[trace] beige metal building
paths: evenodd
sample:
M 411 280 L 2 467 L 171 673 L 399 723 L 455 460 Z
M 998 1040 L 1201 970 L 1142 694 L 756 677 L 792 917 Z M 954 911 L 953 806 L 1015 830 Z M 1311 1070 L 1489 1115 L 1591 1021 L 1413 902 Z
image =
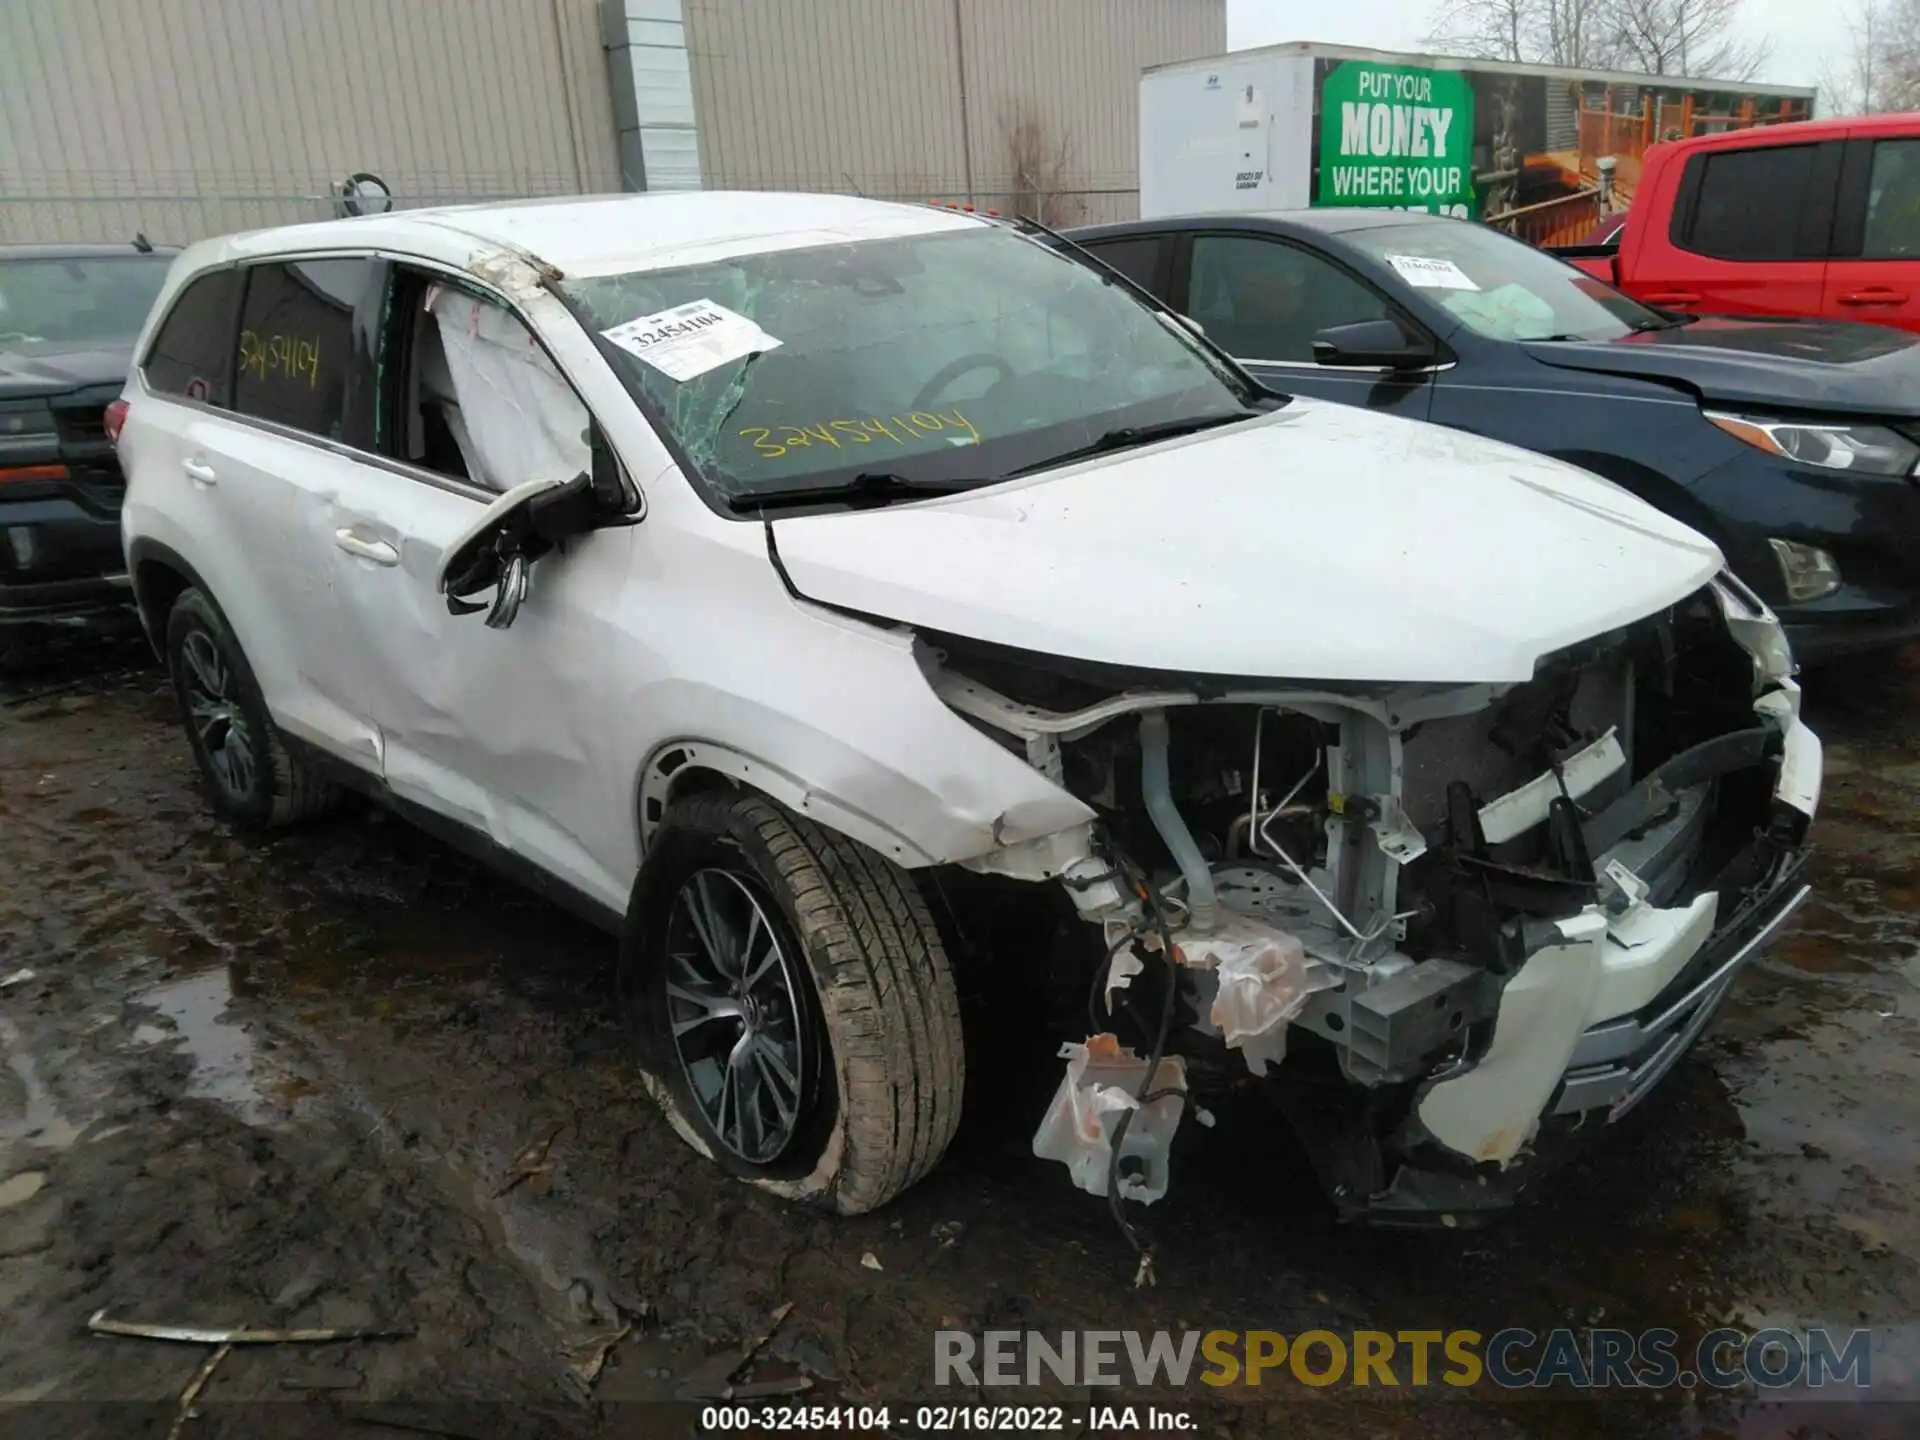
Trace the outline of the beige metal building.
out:
M 1225 49 L 1225 0 L 0 0 L 0 242 L 147 236 L 168 242 L 335 213 L 342 184 L 359 173 L 377 176 L 398 206 L 617 189 L 776 188 L 847 191 L 1035 211 L 1060 222 L 1127 217 L 1135 211 L 1137 78 L 1142 67 Z

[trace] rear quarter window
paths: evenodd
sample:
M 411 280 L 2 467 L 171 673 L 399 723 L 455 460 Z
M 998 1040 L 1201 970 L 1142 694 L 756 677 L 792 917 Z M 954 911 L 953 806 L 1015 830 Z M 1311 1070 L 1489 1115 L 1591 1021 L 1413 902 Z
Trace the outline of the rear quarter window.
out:
M 1152 235 L 1099 241 L 1083 242 L 1083 247 L 1098 259 L 1119 272 L 1148 292 L 1164 300 L 1167 292 L 1166 261 L 1171 246 L 1169 237 Z
M 155 391 L 224 407 L 231 404 L 231 363 L 234 347 L 234 328 L 242 277 L 238 270 L 228 269 L 204 274 L 188 283 L 177 297 L 151 344 L 143 368 L 147 384 Z
M 249 267 L 235 355 L 233 406 L 240 413 L 331 439 L 344 438 L 348 382 L 353 360 L 353 317 L 372 280 L 373 262 L 357 258 L 265 263 Z

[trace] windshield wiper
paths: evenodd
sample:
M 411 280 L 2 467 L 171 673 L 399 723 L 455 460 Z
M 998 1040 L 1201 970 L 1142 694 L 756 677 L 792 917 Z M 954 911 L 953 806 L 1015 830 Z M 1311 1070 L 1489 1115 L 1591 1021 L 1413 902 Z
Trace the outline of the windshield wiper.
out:
M 1009 472 L 1009 478 L 1033 473 L 1097 455 L 1130 448 L 1253 418 L 1265 412 L 1250 410 L 1192 416 L 1147 425 L 1118 427 L 1107 431 L 1089 443 Z
M 901 498 L 925 498 L 958 493 L 989 482 L 979 478 L 943 479 L 910 476 L 892 472 L 860 472 L 850 480 L 821 485 L 745 493 L 727 497 L 727 507 L 738 514 L 763 510 L 845 502 L 857 507 L 882 504 Z

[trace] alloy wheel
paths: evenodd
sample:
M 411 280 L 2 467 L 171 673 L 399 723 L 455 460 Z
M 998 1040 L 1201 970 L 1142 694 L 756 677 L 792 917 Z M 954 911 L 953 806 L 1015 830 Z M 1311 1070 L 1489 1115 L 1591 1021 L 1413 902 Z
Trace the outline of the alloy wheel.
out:
M 191 725 L 214 778 L 230 799 L 243 800 L 252 794 L 257 770 L 257 749 L 253 733 L 240 707 L 233 672 L 222 656 L 214 638 L 202 629 L 187 635 L 181 648 L 186 670 L 187 706 Z
M 676 1055 L 706 1122 L 720 1142 L 739 1159 L 758 1166 L 772 1162 L 787 1148 L 803 1118 L 805 1082 L 811 1060 L 807 1015 L 800 1002 L 799 957 L 746 877 L 724 869 L 706 868 L 689 875 L 675 896 L 668 922 L 665 983 L 670 1031 Z

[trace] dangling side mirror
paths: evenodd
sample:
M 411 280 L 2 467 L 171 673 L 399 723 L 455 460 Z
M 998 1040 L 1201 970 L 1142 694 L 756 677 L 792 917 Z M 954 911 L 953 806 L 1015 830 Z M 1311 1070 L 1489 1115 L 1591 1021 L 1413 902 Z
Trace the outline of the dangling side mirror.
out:
M 453 615 L 487 612 L 486 625 L 500 630 L 511 625 L 529 592 L 531 565 L 564 540 L 597 528 L 601 514 L 588 471 L 567 480 L 535 480 L 513 488 L 489 505 L 443 552 L 436 582 Z M 489 590 L 495 591 L 491 602 L 473 599 Z

